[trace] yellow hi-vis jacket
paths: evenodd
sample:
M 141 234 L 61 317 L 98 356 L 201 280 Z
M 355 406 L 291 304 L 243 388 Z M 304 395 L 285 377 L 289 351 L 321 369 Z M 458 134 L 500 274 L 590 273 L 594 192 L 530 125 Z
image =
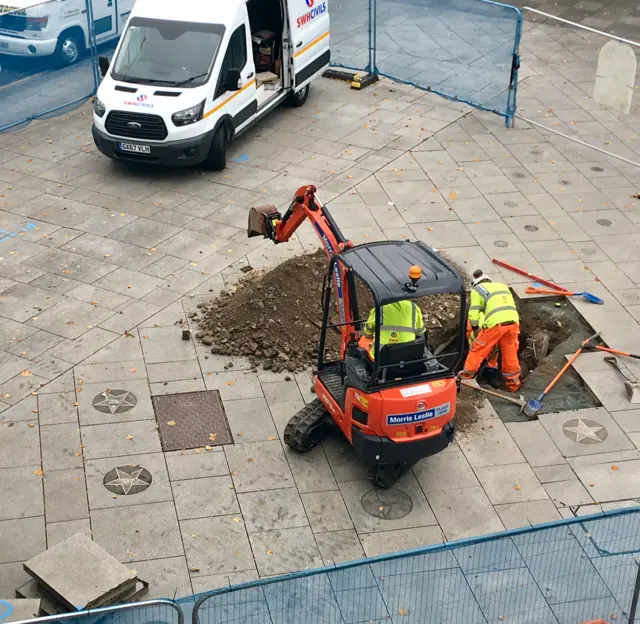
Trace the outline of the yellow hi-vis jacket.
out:
M 507 285 L 497 282 L 482 282 L 472 288 L 468 318 L 471 325 L 474 329 L 490 329 L 496 325 L 508 322 L 519 323 L 519 316 L 512 293 Z
M 425 329 L 421 310 L 414 302 L 407 300 L 400 301 L 382 306 L 382 324 L 380 330 L 380 345 L 410 342 L 425 334 Z M 365 337 L 373 338 L 376 330 L 375 307 L 370 313 L 364 328 Z M 370 355 L 374 357 L 375 342 L 371 342 Z

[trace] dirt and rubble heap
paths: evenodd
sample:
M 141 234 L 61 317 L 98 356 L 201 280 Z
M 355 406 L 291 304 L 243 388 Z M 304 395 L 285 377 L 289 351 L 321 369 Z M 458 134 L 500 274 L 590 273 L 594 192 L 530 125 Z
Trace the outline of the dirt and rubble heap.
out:
M 233 292 L 225 291 L 216 299 L 200 306 L 200 330 L 196 336 L 216 354 L 232 356 L 242 355 L 248 357 L 253 365 L 277 372 L 286 370 L 294 373 L 317 365 L 322 310 L 321 301 L 323 282 L 328 269 L 328 261 L 321 249 L 314 253 L 293 258 L 266 273 L 248 272 Z M 439 295 L 417 300 L 423 312 L 425 324 L 429 330 L 429 340 L 432 347 L 448 339 L 457 328 L 459 320 L 459 298 L 454 295 Z M 372 295 L 362 283 L 356 286 L 361 317 L 366 318 L 372 305 Z M 327 337 L 326 359 L 338 358 L 340 344 L 338 332 L 329 330 Z M 330 318 L 331 322 L 337 322 L 337 318 Z

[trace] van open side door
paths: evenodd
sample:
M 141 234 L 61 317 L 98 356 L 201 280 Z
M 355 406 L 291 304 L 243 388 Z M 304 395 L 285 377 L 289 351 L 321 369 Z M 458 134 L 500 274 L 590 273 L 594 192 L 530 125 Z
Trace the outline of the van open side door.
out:
M 327 67 L 330 61 L 330 24 L 328 0 L 287 0 L 291 35 L 294 79 L 293 80 L 293 88 L 297 91 L 323 72 Z

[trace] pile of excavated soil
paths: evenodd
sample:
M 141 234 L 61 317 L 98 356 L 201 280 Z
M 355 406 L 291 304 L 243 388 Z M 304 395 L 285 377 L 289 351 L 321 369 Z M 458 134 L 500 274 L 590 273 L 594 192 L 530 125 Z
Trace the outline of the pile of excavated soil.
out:
M 292 258 L 266 273 L 248 272 L 234 292 L 224 292 L 216 299 L 206 304 L 200 304 L 200 330 L 196 335 L 215 355 L 247 355 L 254 367 L 262 366 L 265 370 L 298 372 L 317 365 L 322 312 L 321 299 L 324 279 L 328 270 L 328 262 L 324 253 L 320 250 L 312 254 Z M 430 348 L 434 349 L 452 337 L 458 328 L 460 303 L 457 295 L 439 295 L 416 300 L 421 307 L 428 332 Z M 363 284 L 356 284 L 361 319 L 366 319 L 372 304 L 371 294 Z M 330 360 L 339 358 L 340 338 L 336 330 L 328 330 L 325 359 Z M 331 323 L 337 323 L 337 314 L 333 305 Z

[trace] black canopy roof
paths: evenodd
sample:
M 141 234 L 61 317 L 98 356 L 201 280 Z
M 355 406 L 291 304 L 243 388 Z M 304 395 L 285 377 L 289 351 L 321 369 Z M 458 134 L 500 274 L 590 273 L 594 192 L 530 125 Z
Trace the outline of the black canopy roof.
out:
M 459 272 L 423 242 L 395 241 L 380 241 L 350 248 L 339 254 L 342 261 L 364 281 L 374 293 L 381 305 L 405 299 L 448 293 L 458 293 L 464 290 L 464 280 Z M 407 290 L 406 285 L 410 281 L 408 275 L 411 265 L 421 266 L 422 276 L 414 293 Z

